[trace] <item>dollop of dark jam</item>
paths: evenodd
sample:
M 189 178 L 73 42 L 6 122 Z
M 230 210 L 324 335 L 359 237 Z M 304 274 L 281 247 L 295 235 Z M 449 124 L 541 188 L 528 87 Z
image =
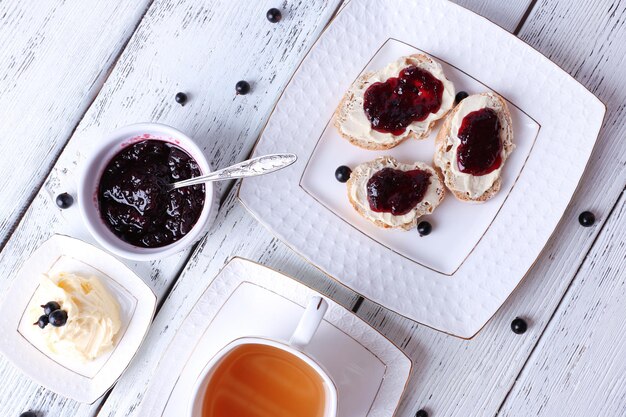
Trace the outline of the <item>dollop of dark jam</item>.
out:
M 386 212 L 396 215 L 402 215 L 407 213 L 417 205 L 423 199 L 427 189 L 430 184 L 430 173 L 419 169 L 408 171 L 397 170 L 392 168 L 384 168 L 376 173 L 367 181 L 367 197 L 371 210 L 377 212 Z
M 442 82 L 436 78 L 429 72 L 414 66 L 409 66 L 401 71 L 398 77 L 393 77 L 383 82 L 374 83 L 365 91 L 363 108 L 372 128 L 377 131 L 400 136 L 412 122 L 425 120 L 430 113 L 435 113 L 440 109 L 444 87 Z
M 461 142 L 457 149 L 457 163 L 458 167 L 461 172 L 477 176 L 485 175 L 500 167 L 502 161 L 501 157 L 502 143 L 500 136 L 500 124 L 498 115 L 492 108 L 484 108 L 467 114 L 463 119 L 461 125 L 458 131 L 458 136 Z
M 200 170 L 196 162 L 182 149 L 170 143 L 158 140 L 145 140 L 130 145 L 117 154 L 108 164 L 100 180 L 98 195 L 99 209 L 104 222 L 114 234 L 124 241 L 136 246 L 150 248 L 161 247 L 179 240 L 189 232 L 198 220 L 205 202 L 205 193 L 204 184 L 180 188 L 168 192 L 164 186 L 170 183 L 200 175 Z

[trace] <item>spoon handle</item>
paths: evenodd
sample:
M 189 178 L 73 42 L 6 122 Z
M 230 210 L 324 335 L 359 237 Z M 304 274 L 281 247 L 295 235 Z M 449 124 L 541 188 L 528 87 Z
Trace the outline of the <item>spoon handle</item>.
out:
M 199 177 L 194 177 L 186 180 L 175 182 L 170 185 L 171 189 L 179 188 L 208 182 L 248 177 L 262 175 L 282 169 L 294 163 L 297 159 L 296 154 L 272 154 L 258 157 L 244 161 Z

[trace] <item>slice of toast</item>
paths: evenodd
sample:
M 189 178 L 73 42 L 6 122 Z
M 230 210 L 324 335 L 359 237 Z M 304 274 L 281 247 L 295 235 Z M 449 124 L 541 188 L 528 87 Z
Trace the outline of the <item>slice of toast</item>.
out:
M 489 92 L 469 96 L 460 102 L 447 117 L 438 134 L 435 141 L 434 165 L 442 173 L 446 187 L 461 201 L 474 202 L 484 202 L 496 195 L 502 185 L 501 172 L 508 157 L 514 149 L 512 122 L 510 113 L 505 100 L 497 94 Z M 485 107 L 489 107 L 497 112 L 500 126 L 500 138 L 502 142 L 501 161 L 500 167 L 490 173 L 480 176 L 460 172 L 457 163 L 457 148 L 460 142 L 458 138 L 458 129 L 464 117 L 469 113 Z
M 343 97 L 335 112 L 334 124 L 341 136 L 355 145 L 365 149 L 380 150 L 393 148 L 408 138 L 423 139 L 427 137 L 436 122 L 445 116 L 454 105 L 455 92 L 453 84 L 446 77 L 440 64 L 427 55 L 420 54 L 403 57 L 389 64 L 384 68 L 380 70 L 363 74 L 353 83 Z M 364 98 L 365 92 L 372 84 L 386 81 L 390 78 L 399 76 L 400 71 L 411 66 L 415 66 L 430 73 L 442 83 L 444 87 L 439 111 L 429 114 L 424 121 L 415 121 L 407 126 L 402 134 L 384 133 L 373 129 L 364 109 Z
M 444 198 L 445 190 L 442 177 L 432 166 L 422 162 L 416 162 L 409 164 L 404 164 L 389 156 L 384 156 L 371 161 L 360 164 L 353 171 L 347 183 L 347 192 L 350 203 L 360 215 L 382 228 L 397 228 L 408 230 L 415 227 L 420 217 L 432 213 Z M 372 175 L 384 168 L 391 168 L 404 171 L 408 171 L 418 169 L 426 171 L 431 174 L 429 179 L 430 183 L 422 200 L 406 214 L 400 215 L 394 215 L 390 213 L 376 212 L 372 211 L 367 196 L 367 184 Z

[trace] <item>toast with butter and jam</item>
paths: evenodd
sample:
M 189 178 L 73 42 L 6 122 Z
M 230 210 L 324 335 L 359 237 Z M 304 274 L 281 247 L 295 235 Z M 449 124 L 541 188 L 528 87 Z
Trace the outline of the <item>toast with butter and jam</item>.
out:
M 439 173 L 431 166 L 423 162 L 401 163 L 389 156 L 384 156 L 371 161 L 360 164 L 354 169 L 347 183 L 347 190 L 349 201 L 357 212 L 366 219 L 383 228 L 396 228 L 408 230 L 415 227 L 420 217 L 432 213 L 445 197 L 445 187 Z
M 377 71 L 364 74 L 353 83 L 343 97 L 335 113 L 334 124 L 341 136 L 355 145 L 365 149 L 380 150 L 393 148 L 408 138 L 423 139 L 427 137 L 436 122 L 444 117 L 453 108 L 455 95 L 454 85 L 446 77 L 440 64 L 427 55 L 416 54 L 400 58 Z
M 505 100 L 494 92 L 470 95 L 462 100 L 447 117 L 436 138 L 434 161 L 435 166 L 442 174 L 446 186 L 460 201 L 481 202 L 489 200 L 500 190 L 502 181 L 501 174 L 506 161 L 514 148 L 511 116 Z

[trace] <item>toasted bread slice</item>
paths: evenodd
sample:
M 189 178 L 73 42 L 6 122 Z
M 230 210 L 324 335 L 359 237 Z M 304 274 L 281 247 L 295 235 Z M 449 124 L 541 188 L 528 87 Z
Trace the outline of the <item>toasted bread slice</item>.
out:
M 406 164 L 400 163 L 392 157 L 384 156 L 357 166 L 353 171 L 347 183 L 347 190 L 349 201 L 358 213 L 378 226 L 384 228 L 398 228 L 408 230 L 415 227 L 420 217 L 427 214 L 431 214 L 444 198 L 445 192 L 443 180 L 438 172 L 428 164 L 421 162 Z M 369 205 L 367 189 L 368 182 L 372 176 L 384 168 L 390 168 L 398 170 L 407 171 L 419 169 L 430 173 L 429 184 L 421 201 L 407 213 L 402 215 L 394 215 L 388 212 L 374 212 Z
M 469 96 L 460 102 L 447 117 L 436 138 L 434 161 L 435 167 L 442 173 L 446 187 L 461 201 L 476 202 L 484 202 L 493 197 L 501 189 L 501 172 L 507 159 L 515 147 L 513 143 L 513 133 L 511 116 L 505 100 L 495 93 L 488 92 Z M 461 172 L 458 167 L 457 160 L 457 149 L 460 142 L 458 135 L 458 130 L 464 117 L 471 112 L 487 107 L 492 109 L 497 113 L 500 128 L 499 135 L 502 145 L 500 167 L 485 175 L 477 176 Z
M 453 84 L 446 77 L 440 64 L 427 55 L 421 54 L 417 54 L 403 57 L 389 64 L 381 70 L 364 74 L 355 81 L 344 95 L 335 113 L 334 124 L 340 135 L 355 145 L 365 149 L 380 150 L 393 148 L 408 138 L 423 139 L 427 137 L 437 120 L 442 119 L 454 105 L 455 92 Z M 384 133 L 373 129 L 364 109 L 364 93 L 372 84 L 386 81 L 390 78 L 399 76 L 400 71 L 411 66 L 415 66 L 430 73 L 442 83 L 444 88 L 442 93 L 441 104 L 438 111 L 430 114 L 422 121 L 415 121 L 407 126 L 402 134 Z

